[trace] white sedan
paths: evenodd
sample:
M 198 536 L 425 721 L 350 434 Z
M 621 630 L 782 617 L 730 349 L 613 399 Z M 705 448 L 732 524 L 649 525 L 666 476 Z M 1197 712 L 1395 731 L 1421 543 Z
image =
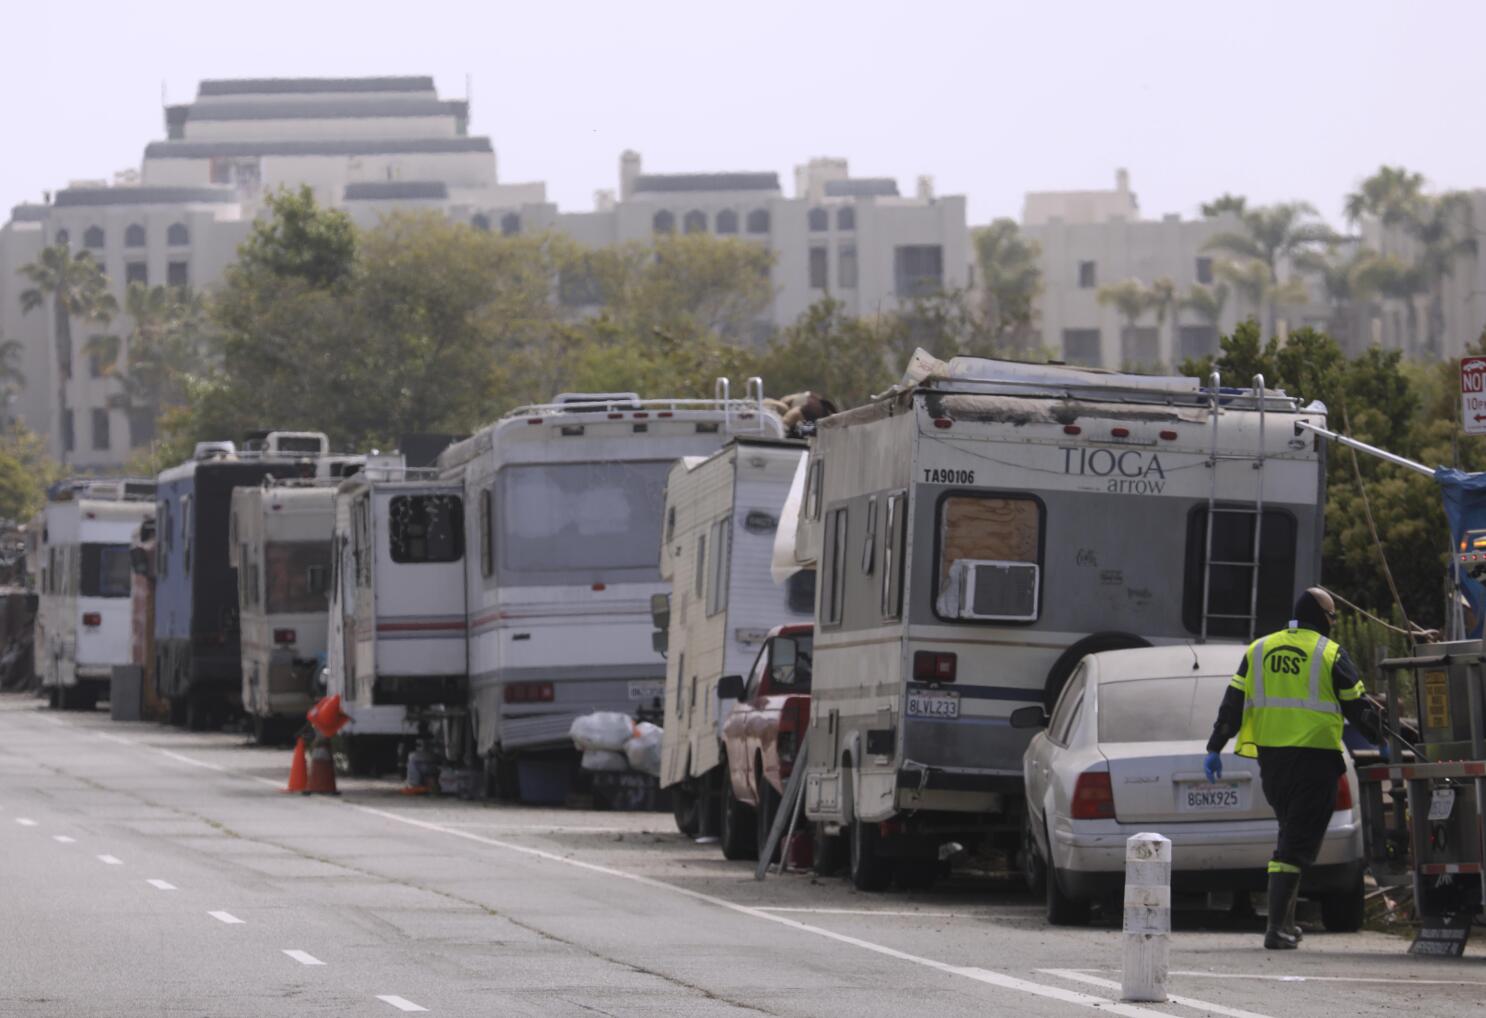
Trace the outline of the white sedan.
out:
M 1045 886 L 1048 920 L 1056 925 L 1085 924 L 1092 900 L 1118 900 L 1123 884 L 1126 838 L 1140 832 L 1157 832 L 1171 839 L 1173 891 L 1262 890 L 1277 835 L 1277 823 L 1261 789 L 1258 762 L 1224 751 L 1222 780 L 1210 784 L 1203 773 L 1204 748 L 1224 692 L 1244 651 L 1237 645 L 1182 645 L 1096 653 L 1085 658 L 1069 679 L 1049 719 L 1040 706 L 1022 708 L 1011 715 L 1014 727 L 1042 727 L 1023 757 L 1027 797 L 1027 830 L 1023 856 L 1029 884 Z M 1355 773 L 1349 758 L 1338 788 L 1338 797 L 1317 862 L 1306 871 L 1301 894 L 1320 898 L 1325 928 L 1335 931 L 1357 930 L 1363 918 L 1363 838 Z

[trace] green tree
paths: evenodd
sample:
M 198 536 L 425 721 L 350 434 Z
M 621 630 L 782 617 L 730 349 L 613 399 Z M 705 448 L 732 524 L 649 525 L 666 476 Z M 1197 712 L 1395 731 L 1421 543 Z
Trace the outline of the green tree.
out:
M 1329 244 L 1324 251 L 1314 250 L 1302 251 L 1296 255 L 1295 266 L 1299 270 L 1315 277 L 1320 284 L 1331 310 L 1330 328 L 1333 336 L 1345 345 L 1356 346 L 1362 342 L 1362 313 L 1366 302 L 1373 292 L 1374 276 L 1369 272 L 1379 256 L 1371 249 L 1354 242 Z
M 314 288 L 331 287 L 348 280 L 353 268 L 356 249 L 356 229 L 345 211 L 318 206 L 311 187 L 304 185 L 296 191 L 283 188 L 268 196 L 266 204 L 267 215 L 256 220 L 248 237 L 238 249 L 237 270 L 250 275 L 261 271 L 285 279 L 297 279 Z
M 21 267 L 18 272 L 31 284 L 20 294 L 22 310 L 25 314 L 51 304 L 57 348 L 58 379 L 57 408 L 65 421 L 70 412 L 66 383 L 71 378 L 74 348 L 72 334 L 73 319 L 96 324 L 107 324 L 118 313 L 117 301 L 109 291 L 107 277 L 89 252 L 83 250 L 74 255 L 65 244 L 56 244 L 42 249 L 36 260 Z
M 47 454 L 45 441 L 19 423 L 12 423 L 0 430 L 0 520 L 18 524 L 28 522 L 44 506 L 46 489 L 62 477 L 62 468 Z
M 1098 289 L 1096 298 L 1101 305 L 1112 306 L 1120 315 L 1124 323 L 1122 335 L 1122 348 L 1124 335 L 1133 334 L 1138 327 L 1140 321 L 1153 306 L 1153 298 L 1149 289 L 1137 279 L 1128 279 L 1105 285 Z M 1149 365 L 1131 365 L 1138 367 L 1146 367 Z
M 1408 221 L 1412 216 L 1414 206 L 1421 198 L 1425 181 L 1421 174 L 1412 172 L 1401 166 L 1391 167 L 1384 165 L 1375 173 L 1363 181 L 1358 190 L 1347 195 L 1344 204 L 1344 213 L 1350 223 L 1359 224 L 1365 216 L 1371 216 L 1390 226 Z
M 1036 302 L 1042 290 L 1039 243 L 1023 236 L 1017 223 L 1010 218 L 1000 218 L 972 235 L 982 286 L 982 316 L 992 345 L 997 348 L 1008 347 L 1015 351 L 1024 351 L 1032 345 L 1035 334 Z
M 1265 315 L 1269 332 L 1274 333 L 1277 323 L 1277 306 L 1289 300 L 1293 302 L 1293 290 L 1287 292 L 1280 280 L 1279 270 L 1282 263 L 1292 261 L 1299 253 L 1334 240 L 1334 232 L 1316 219 L 1316 209 L 1306 202 L 1292 202 L 1243 210 L 1239 215 L 1242 232 L 1223 232 L 1210 237 L 1204 248 L 1224 253 L 1242 262 L 1258 263 L 1263 266 L 1268 285 L 1263 297 L 1267 306 Z
M 1180 317 L 1182 303 L 1175 281 L 1168 277 L 1159 277 L 1150 283 L 1149 292 L 1151 305 L 1154 311 L 1158 330 L 1164 327 L 1169 317 L 1171 323 L 1167 347 L 1172 359 L 1177 355 L 1180 343 L 1181 322 Z
M 811 389 L 829 396 L 842 408 L 860 405 L 895 382 L 903 364 L 890 364 L 886 355 L 893 342 L 885 331 L 897 327 L 891 320 L 868 320 L 848 316 L 841 302 L 827 296 L 812 304 L 796 322 L 782 330 L 765 352 L 758 371 L 773 391 L 781 394 Z
M 27 380 L 21 365 L 24 348 L 19 340 L 0 338 L 0 407 L 8 407 L 12 401 L 27 384 Z M 9 421 L 10 415 L 7 408 L 3 413 L 4 420 L 0 420 L 0 426 Z
M 1241 217 L 1247 212 L 1247 199 L 1227 192 L 1217 198 L 1200 206 L 1200 212 L 1205 219 L 1215 219 L 1227 214 L 1231 214 Z
M 1460 260 L 1477 254 L 1477 243 L 1471 222 L 1472 208 L 1469 196 L 1460 192 L 1452 192 L 1417 203 L 1414 214 L 1406 227 L 1418 245 L 1417 264 L 1422 283 L 1429 295 L 1428 327 L 1426 341 L 1428 351 L 1436 357 L 1442 352 L 1445 328 L 1444 305 L 1444 288 Z

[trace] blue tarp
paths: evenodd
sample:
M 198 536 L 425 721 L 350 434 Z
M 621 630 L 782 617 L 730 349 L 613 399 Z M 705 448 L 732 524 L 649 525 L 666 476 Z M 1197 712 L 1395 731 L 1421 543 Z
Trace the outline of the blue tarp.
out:
M 1443 503 L 1450 529 L 1452 553 L 1457 552 L 1467 531 L 1486 530 L 1486 473 L 1469 473 L 1450 468 L 1436 468 L 1434 476 L 1441 489 Z M 1475 621 L 1465 637 L 1472 639 L 1481 638 L 1486 617 L 1486 587 L 1462 573 L 1459 577 L 1461 590 L 1469 603 L 1471 615 Z

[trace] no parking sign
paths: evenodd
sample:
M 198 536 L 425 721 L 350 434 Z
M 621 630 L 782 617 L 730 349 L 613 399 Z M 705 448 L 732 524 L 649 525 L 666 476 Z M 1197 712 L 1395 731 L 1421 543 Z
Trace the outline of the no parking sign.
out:
M 1468 434 L 1486 434 L 1486 357 L 1474 356 L 1460 359 L 1460 377 L 1462 401 L 1462 429 Z

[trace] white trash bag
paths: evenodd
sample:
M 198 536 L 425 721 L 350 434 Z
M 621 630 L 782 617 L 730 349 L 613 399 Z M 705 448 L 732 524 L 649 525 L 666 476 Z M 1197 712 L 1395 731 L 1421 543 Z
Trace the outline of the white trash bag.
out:
M 634 722 L 630 716 L 616 712 L 595 712 L 575 718 L 570 728 L 570 736 L 578 750 L 600 750 L 622 754 L 626 744 L 633 734 Z
M 630 768 L 625 754 L 615 751 L 591 749 L 584 752 L 581 761 L 582 769 L 595 772 L 627 772 Z
M 630 767 L 637 771 L 659 777 L 661 770 L 661 749 L 663 728 L 647 722 L 639 722 L 634 727 L 634 734 L 625 745 L 625 753 Z

